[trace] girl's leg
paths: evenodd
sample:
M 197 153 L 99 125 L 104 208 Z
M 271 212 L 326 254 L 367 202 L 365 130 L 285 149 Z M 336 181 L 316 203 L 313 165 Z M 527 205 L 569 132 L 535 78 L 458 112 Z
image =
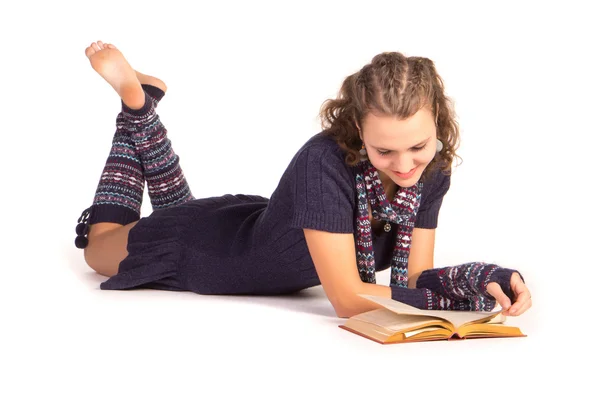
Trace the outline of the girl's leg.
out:
M 133 113 L 125 111 L 129 121 L 127 128 L 135 145 L 135 149 L 140 158 L 143 168 L 143 174 L 148 186 L 148 191 L 153 210 L 168 208 L 182 204 L 194 198 L 181 167 L 178 155 L 174 152 L 170 140 L 167 136 L 167 130 L 160 120 L 155 111 L 156 101 L 147 101 L 148 107 L 144 114 L 137 112 Z M 150 89 L 145 96 L 152 98 Z M 123 103 L 123 109 L 128 110 L 127 106 Z
M 119 264 L 127 255 L 127 243 L 129 231 L 133 228 L 139 219 L 144 186 L 144 166 L 135 150 L 136 146 L 129 133 L 136 132 L 142 144 L 142 149 L 152 151 L 144 154 L 148 160 L 149 154 L 164 154 L 151 145 L 156 135 L 145 133 L 143 129 L 151 129 L 158 125 L 162 127 L 159 132 L 166 131 L 153 110 L 164 94 L 164 90 L 159 88 L 161 81 L 141 74 L 131 68 L 120 52 L 113 46 L 97 42 L 87 48 L 86 53 L 96 71 L 113 86 L 122 99 L 123 111 L 117 116 L 117 129 L 110 154 L 101 177 L 92 206 L 83 212 L 78 221 L 76 246 L 84 249 L 84 256 L 88 265 L 101 274 L 111 277 L 117 273 Z M 167 156 L 168 166 L 178 167 L 159 170 L 162 187 L 168 196 L 173 196 L 173 188 L 187 186 L 175 155 L 170 148 L 169 141 Z M 171 205 L 180 204 L 192 195 L 187 188 L 188 194 Z M 168 176 L 177 178 L 178 184 L 170 184 Z M 140 83 L 139 77 L 157 86 Z M 143 124 L 149 117 L 153 122 L 149 124 Z M 156 182 L 155 176 L 151 174 L 151 182 Z M 148 167 L 156 167 L 149 162 Z M 165 139 L 165 132 L 161 139 Z
M 144 177 L 148 185 L 148 191 L 153 210 L 171 207 L 182 204 L 190 200 L 194 199 L 186 179 L 180 166 L 179 157 L 173 150 L 170 140 L 167 136 L 167 130 L 161 122 L 154 109 L 149 109 L 146 115 L 135 115 L 128 127 L 138 155 L 140 155 L 144 171 Z M 134 70 L 137 78 L 146 94 L 152 99 L 153 108 L 156 108 L 166 91 L 166 86 L 162 80 L 139 72 Z M 100 42 L 100 48 L 117 49 L 111 44 L 104 44 Z M 123 110 L 129 109 L 122 100 Z
M 87 264 L 93 269 L 100 274 L 108 277 L 112 277 L 118 273 L 120 263 L 126 258 L 128 254 L 127 247 L 129 231 L 139 222 L 135 221 L 126 225 L 107 223 L 98 223 L 90 226 L 90 231 L 88 235 L 89 243 L 84 249 L 84 257 Z
M 143 166 L 135 150 L 135 145 L 128 134 L 123 129 L 124 120 L 122 111 L 117 117 L 117 130 L 113 139 L 113 145 L 100 179 L 92 207 L 84 211 L 78 225 L 78 247 L 84 247 L 84 257 L 88 265 L 97 272 L 108 277 L 117 274 L 120 262 L 128 255 L 127 244 L 129 230 L 135 226 L 140 216 L 140 211 L 144 187 Z M 120 197 L 125 193 L 133 194 L 137 203 L 133 210 L 135 214 L 128 218 L 134 222 L 127 223 L 128 219 L 118 219 L 124 214 L 129 214 L 131 210 L 127 208 L 126 204 L 118 204 Z M 143 83 L 142 79 L 141 85 L 145 92 L 152 98 L 153 104 L 157 105 L 165 94 L 163 90 L 153 85 Z M 112 202 L 104 198 L 106 188 L 110 189 L 113 197 Z M 127 184 L 135 183 L 134 187 L 127 188 Z M 119 221 L 120 223 L 99 221 Z M 87 238 L 82 234 L 87 230 Z
M 117 120 L 117 129 L 113 139 L 112 146 L 97 187 L 92 206 L 85 210 L 78 221 L 76 231 L 78 235 L 75 241 L 76 246 L 84 249 L 84 256 L 88 265 L 102 275 L 113 276 L 118 272 L 118 265 L 127 255 L 127 242 L 128 232 L 139 221 L 144 188 L 143 167 L 131 139 L 118 122 L 123 120 L 123 113 L 119 113 Z

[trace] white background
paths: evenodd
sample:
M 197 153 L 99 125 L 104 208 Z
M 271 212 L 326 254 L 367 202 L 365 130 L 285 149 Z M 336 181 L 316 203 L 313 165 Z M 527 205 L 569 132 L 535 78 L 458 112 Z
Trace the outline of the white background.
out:
M 2 153 L 2 270 L 0 294 L 0 399 L 62 398 L 90 399 L 278 397 L 431 398 L 515 398 L 554 394 L 574 396 L 590 392 L 593 367 L 583 369 L 583 360 L 599 355 L 596 334 L 579 334 L 565 324 L 598 307 L 597 198 L 591 195 L 597 183 L 599 61 L 597 55 L 598 28 L 589 2 L 419 3 L 414 1 L 228 2 L 169 1 L 27 2 L 0 5 Z M 530 336 L 523 339 L 497 339 L 382 346 L 344 331 L 320 286 L 290 297 L 212 297 L 152 290 L 99 291 L 103 279 L 85 265 L 82 252 L 73 245 L 77 217 L 90 205 L 110 147 L 120 101 L 113 89 L 92 69 L 83 51 L 96 39 L 116 45 L 136 70 L 164 79 L 169 89 L 158 110 L 196 198 L 231 193 L 270 195 L 297 149 L 321 128 L 317 116 L 321 102 L 336 95 L 342 81 L 384 50 L 432 58 L 455 104 L 461 131 L 461 165 L 453 171 L 452 185 L 441 210 L 434 257 L 438 267 L 480 259 L 520 270 L 533 294 L 533 309 L 509 321 Z M 378 283 L 389 282 L 389 270 L 378 274 Z M 141 215 L 152 211 L 146 194 Z

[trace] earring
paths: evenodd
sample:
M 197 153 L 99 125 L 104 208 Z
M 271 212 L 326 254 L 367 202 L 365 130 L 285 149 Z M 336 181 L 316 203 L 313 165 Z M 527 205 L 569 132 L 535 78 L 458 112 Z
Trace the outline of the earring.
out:
M 366 161 L 368 159 L 367 154 L 367 152 L 364 144 L 363 142 L 362 147 L 359 151 L 361 161 Z
M 440 153 L 443 148 L 443 144 L 441 140 L 437 139 L 436 148 L 436 152 Z

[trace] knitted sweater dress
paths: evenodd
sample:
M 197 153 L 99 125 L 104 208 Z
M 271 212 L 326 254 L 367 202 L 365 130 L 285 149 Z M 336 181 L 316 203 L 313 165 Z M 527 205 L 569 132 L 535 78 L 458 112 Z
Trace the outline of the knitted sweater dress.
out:
M 356 205 L 355 169 L 345 164 L 343 151 L 334 140 L 321 132 L 309 139 L 294 156 L 270 198 L 241 194 L 197 199 L 169 208 L 157 210 L 147 217 L 141 218 L 129 233 L 127 250 L 129 254 L 120 264 L 118 273 L 100 285 L 101 289 L 119 290 L 137 288 L 190 291 L 200 294 L 246 294 L 271 295 L 291 293 L 321 284 L 304 238 L 303 227 L 339 233 L 354 233 Z M 424 184 L 415 227 L 432 229 L 437 227 L 437 220 L 442 200 L 450 185 L 450 177 L 436 170 Z M 372 233 L 377 272 L 389 267 L 398 226 L 394 223 L 390 232 Z

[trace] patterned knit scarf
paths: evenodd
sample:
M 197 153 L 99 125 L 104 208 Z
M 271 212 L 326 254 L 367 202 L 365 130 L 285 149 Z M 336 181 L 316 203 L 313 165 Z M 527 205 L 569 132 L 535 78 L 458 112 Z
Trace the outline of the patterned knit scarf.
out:
M 412 233 L 416 219 L 417 212 L 420 205 L 421 195 L 423 185 L 421 181 L 409 188 L 400 187 L 391 204 L 387 199 L 385 191 L 376 169 L 368 159 L 359 162 L 355 179 L 357 188 L 358 214 L 356 220 L 356 232 L 355 237 L 357 248 L 357 265 L 362 282 L 376 283 L 374 249 L 373 248 L 372 228 L 369 218 L 368 201 L 371 206 L 372 215 L 374 219 L 387 221 L 399 225 L 392 257 L 390 286 L 408 287 L 408 260 L 411 244 Z

